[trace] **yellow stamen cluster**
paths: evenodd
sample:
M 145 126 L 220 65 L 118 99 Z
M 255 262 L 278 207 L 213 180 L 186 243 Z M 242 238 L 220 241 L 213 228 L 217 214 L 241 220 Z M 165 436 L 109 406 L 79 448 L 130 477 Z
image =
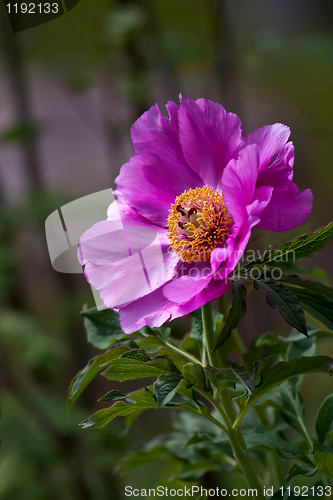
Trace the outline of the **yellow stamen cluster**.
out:
M 168 235 L 171 246 L 175 252 L 179 254 L 182 261 L 189 263 L 195 262 L 208 261 L 212 252 L 216 247 L 222 247 L 231 231 L 232 219 L 223 201 L 223 195 L 210 188 L 205 186 L 201 188 L 189 189 L 176 198 L 175 202 L 171 207 L 168 219 Z

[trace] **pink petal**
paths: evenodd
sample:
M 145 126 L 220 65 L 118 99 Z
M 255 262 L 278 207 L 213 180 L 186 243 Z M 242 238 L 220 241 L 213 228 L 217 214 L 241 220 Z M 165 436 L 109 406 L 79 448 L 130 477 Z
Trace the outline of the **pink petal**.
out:
M 146 325 L 153 327 L 159 327 L 167 321 L 175 319 L 191 312 L 205 304 L 223 295 L 228 289 L 232 280 L 226 280 L 224 281 L 212 281 L 201 291 L 187 302 L 182 304 L 177 304 L 169 300 L 165 297 L 160 289 L 120 309 L 119 314 L 121 326 L 124 332 L 129 334 Z
M 129 256 L 129 250 L 125 231 L 123 229 L 119 229 L 119 221 L 102 221 L 95 224 L 80 237 L 80 261 L 82 265 L 91 262 L 98 264 L 106 264 L 117 261 Z
M 123 331 L 129 334 L 148 324 L 152 327 L 156 327 L 160 326 L 171 318 L 173 307 L 169 300 L 163 295 L 161 288 L 146 296 L 120 309 L 119 313 L 120 323 Z
M 232 113 L 227 113 L 222 106 L 213 102 L 203 99 L 199 99 L 195 101 L 189 98 L 181 100 L 179 111 L 179 135 L 182 148 L 186 161 L 192 168 L 203 180 L 204 184 L 216 190 L 220 189 L 221 178 L 223 171 L 230 159 L 237 157 L 239 149 L 241 146 L 241 122 L 238 116 Z
M 121 169 L 119 175 L 116 179 L 117 187 L 121 193 L 123 199 L 145 218 L 153 223 L 163 227 L 167 227 L 167 220 L 171 204 L 175 202 L 176 197 L 188 189 L 203 186 L 201 179 L 184 163 L 180 164 L 171 163 L 171 159 L 166 153 L 164 158 L 160 158 L 153 154 L 146 152 L 144 154 L 136 155 L 131 158 L 128 163 L 124 164 Z
M 221 248 L 217 248 L 213 250 L 210 259 L 211 264 L 213 273 L 215 274 L 220 266 L 222 262 L 226 261 L 232 254 L 234 250 L 235 241 L 233 237 L 229 237 L 225 243 L 225 247 Z
M 187 302 L 200 292 L 206 287 L 209 282 L 212 278 L 212 273 L 211 271 L 207 277 L 203 277 L 193 278 L 189 276 L 183 276 L 168 283 L 163 287 L 163 293 L 166 298 L 173 302 L 180 304 Z
M 292 143 L 288 142 L 282 149 L 280 153 L 276 157 L 267 167 L 259 172 L 257 187 L 264 186 L 272 186 L 278 190 L 284 190 L 288 189 L 289 183 L 293 176 L 294 152 L 294 147 Z
M 262 229 L 279 232 L 292 229 L 303 223 L 307 218 L 312 210 L 313 200 L 313 195 L 310 189 L 300 192 L 295 183 L 291 182 L 287 191 L 274 191 L 270 202 L 267 207 L 263 212 L 260 217 L 261 220 L 257 227 Z
M 222 178 L 222 188 L 225 204 L 234 222 L 232 229 L 234 237 L 236 237 L 242 225 L 244 220 L 247 216 L 246 210 L 246 206 L 250 204 L 254 194 L 258 176 L 259 162 L 259 148 L 255 144 L 247 147 L 241 151 L 237 160 L 231 160 L 225 169 Z
M 280 123 L 276 123 L 274 124 L 265 126 L 254 131 L 244 138 L 245 144 L 256 144 L 260 146 L 260 171 L 264 170 L 268 165 L 280 152 L 286 143 L 290 135 L 290 128 Z
M 88 282 L 92 284 L 95 289 L 100 291 L 100 296 L 106 307 L 112 308 L 116 308 L 123 304 L 136 300 L 150 293 L 150 289 L 146 277 L 139 254 L 135 254 L 131 256 L 113 263 L 102 265 L 98 265 L 90 263 L 86 264 L 85 269 L 85 275 Z

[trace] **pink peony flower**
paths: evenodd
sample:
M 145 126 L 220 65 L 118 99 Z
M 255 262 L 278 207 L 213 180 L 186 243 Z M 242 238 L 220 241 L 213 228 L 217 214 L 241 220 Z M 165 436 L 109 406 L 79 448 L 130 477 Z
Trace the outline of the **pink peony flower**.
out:
M 166 105 L 170 118 L 165 118 L 156 105 L 142 115 L 130 129 L 134 155 L 121 169 L 117 180 L 116 201 L 109 207 L 107 220 L 99 222 L 82 235 L 79 250 L 79 259 L 85 270 L 86 279 L 99 291 L 105 306 L 118 310 L 123 331 L 129 334 L 146 325 L 153 327 L 188 313 L 224 294 L 230 285 L 230 275 L 242 256 L 254 226 L 264 230 L 281 231 L 292 229 L 304 222 L 311 211 L 313 197 L 310 189 L 300 192 L 293 180 L 294 146 L 288 140 L 291 129 L 279 123 L 262 127 L 244 138 L 241 134 L 241 122 L 237 114 L 227 113 L 221 105 L 204 99 L 180 99 L 179 107 L 171 101 Z

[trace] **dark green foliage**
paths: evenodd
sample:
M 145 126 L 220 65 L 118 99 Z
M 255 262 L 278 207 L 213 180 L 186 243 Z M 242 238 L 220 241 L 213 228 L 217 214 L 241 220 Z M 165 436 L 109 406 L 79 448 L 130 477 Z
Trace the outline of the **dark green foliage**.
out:
M 174 372 L 165 375 L 161 374 L 154 384 L 154 390 L 156 394 L 158 408 L 160 408 L 168 403 L 175 395 L 177 391 L 176 390 L 180 383 L 183 378 L 180 373 Z
M 159 374 L 166 374 L 174 371 L 171 361 L 165 357 L 160 357 L 156 359 L 150 359 L 145 362 L 138 359 L 123 358 L 121 357 L 111 362 L 109 367 L 101 374 L 109 380 L 113 380 L 121 382 L 129 380 L 161 375 Z
M 287 380 L 302 374 L 322 372 L 332 375 L 333 365 L 333 359 L 326 356 L 315 356 L 313 357 L 303 357 L 285 362 L 277 362 L 274 366 L 263 369 L 260 375 L 260 381 L 253 391 L 249 393 L 247 397 L 243 396 L 235 399 L 240 410 L 237 420 L 239 422 L 246 412 L 256 401 L 267 393 Z
M 319 472 L 325 474 L 333 480 L 333 445 L 327 446 L 317 443 L 314 447 L 313 460 L 317 467 Z
M 281 267 L 290 266 L 303 258 L 309 258 L 322 249 L 333 236 L 333 222 L 332 222 L 326 226 L 319 228 L 316 232 L 300 236 L 291 241 L 282 244 L 275 250 L 267 252 L 260 258 L 241 268 L 245 270 L 262 265 L 268 265 L 272 267 Z
M 244 317 L 246 313 L 246 289 L 242 283 L 237 280 L 233 280 L 232 284 L 233 298 L 233 302 L 226 322 L 222 330 L 214 348 L 214 351 L 218 349 L 227 341 L 231 334 L 232 330 L 236 328 L 240 319 Z
M 234 388 L 235 384 L 239 382 L 239 378 L 234 372 L 231 368 L 224 369 L 220 369 L 213 367 L 207 366 L 205 370 L 206 374 L 213 386 L 217 394 L 224 389 L 229 388 Z
M 330 394 L 325 400 L 319 410 L 317 418 L 316 427 L 317 436 L 320 443 L 324 444 L 326 440 L 328 433 L 332 430 L 333 426 L 333 394 Z
M 118 471 L 125 473 L 135 468 L 161 460 L 179 465 L 170 480 L 185 481 L 197 481 L 208 471 L 230 472 L 240 468 L 233 456 L 229 441 L 230 423 L 211 406 L 219 407 L 219 399 L 231 389 L 233 398 L 238 407 L 238 414 L 233 424 L 236 433 L 241 429 L 243 439 L 252 460 L 265 465 L 267 453 L 273 457 L 296 458 L 302 465 L 294 464 L 286 477 L 287 485 L 292 486 L 300 475 L 314 475 L 318 471 L 329 476 L 332 463 L 332 400 L 328 397 L 319 412 L 316 427 L 319 442 L 314 445 L 307 429 L 304 403 L 299 391 L 303 375 L 322 372 L 332 376 L 333 358 L 317 354 L 317 343 L 333 339 L 332 333 L 306 325 L 304 309 L 329 327 L 333 308 L 333 290 L 325 285 L 282 273 L 279 280 L 272 279 L 273 274 L 264 272 L 254 282 L 254 287 L 265 291 L 268 304 L 277 309 L 293 329 L 288 337 L 278 337 L 270 332 L 255 338 L 247 352 L 241 352 L 242 364 L 230 362 L 229 367 L 203 366 L 201 360 L 203 341 L 203 323 L 201 309 L 191 313 L 191 331 L 181 340 L 174 338 L 170 327 L 151 328 L 145 327 L 129 336 L 123 336 L 116 312 L 91 310 L 83 312 L 89 340 L 96 346 L 109 347 L 107 352 L 92 359 L 74 379 L 69 390 L 69 409 L 94 376 L 100 373 L 109 381 L 123 382 L 154 377 L 152 385 L 127 393 L 113 388 L 98 401 L 112 403 L 110 407 L 99 410 L 80 424 L 84 429 L 99 430 L 116 418 L 123 418 L 125 429 L 143 412 L 152 409 L 156 411 L 177 410 L 173 417 L 175 428 L 170 434 L 155 438 L 149 443 L 127 455 L 118 465 Z M 216 350 L 228 342 L 230 335 L 246 312 L 246 289 L 240 280 L 233 279 L 233 299 L 228 318 L 223 325 L 223 315 L 215 311 L 213 319 Z M 265 256 L 261 264 L 278 265 L 278 253 L 282 251 L 284 268 L 292 253 L 297 259 L 308 256 L 327 242 L 333 228 L 329 226 L 313 234 L 297 238 Z M 297 431 L 297 440 L 291 440 L 282 430 L 289 427 Z M 228 344 L 226 353 L 231 352 Z
M 265 291 L 267 302 L 270 306 L 278 310 L 280 313 L 288 323 L 302 333 L 307 336 L 307 331 L 304 313 L 297 297 L 294 293 L 281 283 L 277 283 L 274 281 L 262 281 L 254 280 L 254 286 L 258 291 L 261 287 Z
M 81 423 L 82 428 L 92 430 L 100 430 L 104 427 L 116 417 L 126 417 L 136 412 L 151 408 L 156 408 L 157 404 L 153 394 L 147 390 L 143 390 L 132 394 L 126 398 L 127 402 L 118 401 L 109 408 L 101 410 L 95 413 L 88 419 Z
M 290 458 L 303 455 L 303 450 L 300 443 L 291 441 L 280 431 L 271 430 L 260 428 L 244 429 L 243 435 L 248 449 L 271 450 L 276 449 L 281 456 L 285 458 Z
M 315 475 L 317 471 L 317 467 L 311 467 L 303 465 L 293 464 L 290 468 L 287 475 L 286 479 L 287 483 L 287 487 L 291 487 L 291 490 L 295 482 L 299 477 L 300 476 L 306 476 L 310 477 Z M 288 491 L 286 491 L 283 497 L 283 500 L 287 500 L 289 498 L 293 498 L 290 496 L 288 496 Z
M 118 346 L 105 353 L 90 360 L 85 368 L 76 375 L 72 381 L 69 388 L 68 399 L 68 409 L 70 410 L 73 405 L 75 401 L 79 396 L 92 379 L 114 359 L 117 359 L 120 355 L 130 349 L 125 346 Z
M 96 307 L 82 311 L 81 313 L 84 317 L 84 324 L 87 334 L 87 339 L 93 346 L 101 349 L 105 349 L 109 346 L 112 339 L 119 340 L 124 336 L 120 326 L 118 313 L 110 309 L 104 309 L 99 311 Z

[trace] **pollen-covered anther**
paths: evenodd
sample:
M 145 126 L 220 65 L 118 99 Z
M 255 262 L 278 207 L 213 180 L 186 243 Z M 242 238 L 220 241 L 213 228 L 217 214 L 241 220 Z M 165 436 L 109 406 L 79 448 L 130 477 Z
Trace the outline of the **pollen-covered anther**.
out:
M 186 191 L 176 198 L 175 202 L 171 207 L 168 219 L 168 234 L 170 245 L 183 261 L 188 263 L 204 261 L 208 261 L 213 250 L 218 247 L 223 247 L 226 240 L 231 231 L 231 227 L 233 223 L 232 219 L 223 201 L 223 195 L 215 191 L 211 188 L 205 187 L 193 189 Z

